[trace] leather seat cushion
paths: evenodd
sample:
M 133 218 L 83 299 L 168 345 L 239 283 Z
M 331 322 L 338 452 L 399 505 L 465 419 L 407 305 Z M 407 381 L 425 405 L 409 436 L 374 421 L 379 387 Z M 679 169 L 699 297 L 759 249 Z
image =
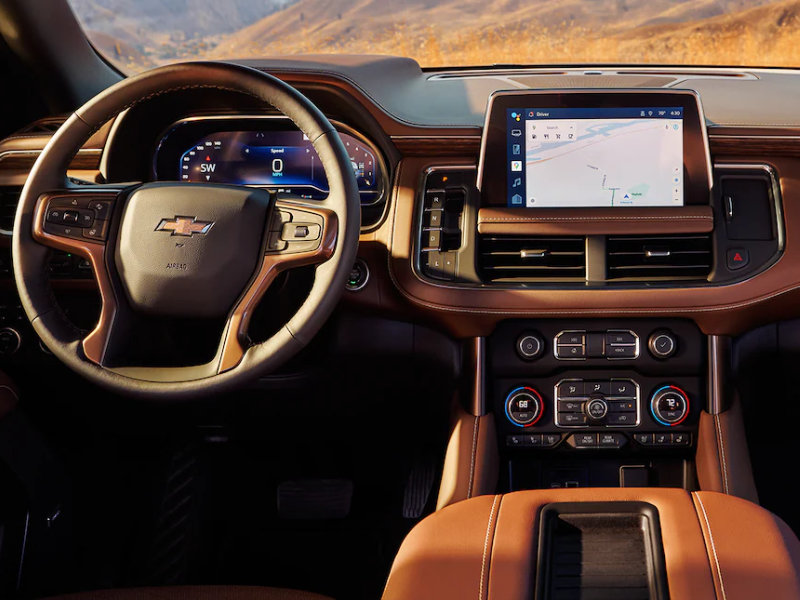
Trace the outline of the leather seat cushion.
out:
M 173 587 L 150 587 L 100 590 L 71 594 L 51 598 L 47 600 L 332 600 L 328 597 L 309 592 L 277 588 L 246 586 L 175 586 Z

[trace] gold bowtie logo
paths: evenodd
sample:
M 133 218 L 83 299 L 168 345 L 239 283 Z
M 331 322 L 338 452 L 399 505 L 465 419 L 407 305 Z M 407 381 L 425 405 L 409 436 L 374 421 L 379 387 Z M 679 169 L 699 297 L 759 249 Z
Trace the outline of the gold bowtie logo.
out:
M 190 237 L 195 234 L 204 235 L 210 230 L 215 222 L 197 221 L 196 217 L 177 216 L 173 219 L 162 219 L 154 231 L 170 231 L 172 236 L 181 236 Z

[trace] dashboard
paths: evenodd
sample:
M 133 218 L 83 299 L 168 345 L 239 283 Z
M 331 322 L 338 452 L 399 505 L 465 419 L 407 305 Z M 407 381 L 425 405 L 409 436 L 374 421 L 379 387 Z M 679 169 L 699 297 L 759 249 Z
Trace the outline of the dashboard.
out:
M 487 335 L 506 318 L 558 318 L 570 315 L 660 315 L 694 320 L 703 332 L 732 333 L 777 318 L 800 314 L 797 234 L 800 160 L 800 116 L 788 90 L 800 89 L 800 73 L 788 70 L 679 69 L 615 67 L 596 72 L 526 68 L 425 71 L 408 59 L 367 57 L 294 57 L 246 63 L 282 77 L 309 97 L 337 127 L 348 150 L 362 197 L 362 230 L 357 281 L 344 301 L 376 313 L 425 318 L 457 336 Z M 209 91 L 201 95 L 174 93 L 129 110 L 87 144 L 74 163 L 74 176 L 88 179 L 98 173 L 112 181 L 210 181 L 267 187 L 314 202 L 327 192 L 313 151 L 291 123 L 246 100 Z M 16 151 L 25 145 L 32 157 L 9 153 L 0 158 L 0 185 L 10 198 L 50 135 L 27 135 L 4 143 Z M 553 160 L 563 145 L 533 137 L 533 126 L 568 136 L 595 135 L 598 151 L 586 147 Z M 622 120 L 634 128 L 652 128 L 633 143 L 623 135 Z M 512 163 L 525 162 L 519 172 Z

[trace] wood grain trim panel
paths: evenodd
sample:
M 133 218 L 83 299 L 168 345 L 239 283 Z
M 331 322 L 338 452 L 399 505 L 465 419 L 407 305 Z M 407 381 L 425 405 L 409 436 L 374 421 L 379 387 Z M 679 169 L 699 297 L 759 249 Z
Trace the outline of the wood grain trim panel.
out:
M 574 209 L 538 209 L 493 207 L 479 209 L 478 214 L 478 232 L 482 234 L 537 235 L 566 235 L 655 234 L 710 233 L 713 229 L 713 212 L 710 206 L 687 206 L 640 209 L 636 208 L 626 208 L 622 211 L 618 208 Z

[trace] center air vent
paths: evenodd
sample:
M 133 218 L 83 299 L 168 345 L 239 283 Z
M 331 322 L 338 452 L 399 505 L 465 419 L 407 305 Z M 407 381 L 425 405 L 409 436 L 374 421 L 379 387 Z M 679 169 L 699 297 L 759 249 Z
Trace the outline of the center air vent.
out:
M 706 234 L 688 234 L 686 235 L 651 236 L 609 236 L 607 240 L 607 271 L 609 280 L 707 280 L 713 265 L 713 253 L 711 237 Z
M 484 235 L 479 237 L 479 270 L 483 281 L 500 283 L 507 282 L 519 283 L 527 281 L 584 281 L 586 269 L 586 244 L 584 236 L 568 237 L 541 237 L 494 235 Z

